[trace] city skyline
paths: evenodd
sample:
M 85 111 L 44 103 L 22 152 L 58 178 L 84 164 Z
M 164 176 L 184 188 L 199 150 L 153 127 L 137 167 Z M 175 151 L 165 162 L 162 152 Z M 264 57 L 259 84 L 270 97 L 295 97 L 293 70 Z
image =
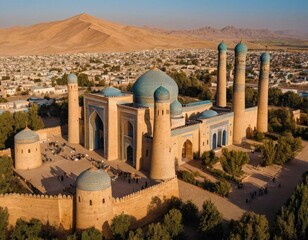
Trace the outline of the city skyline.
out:
M 278 0 L 267 1 L 263 0 L 257 1 L 248 1 L 243 0 L 227 1 L 203 1 L 199 0 L 187 1 L 178 1 L 172 0 L 165 2 L 161 0 L 153 2 L 137 0 L 133 1 L 123 0 L 112 1 L 108 0 L 103 2 L 95 1 L 69 0 L 63 1 L 59 0 L 47 1 L 30 0 L 25 2 L 21 0 L 11 1 L 5 0 L 1 0 L 0 21 L 0 28 L 6 28 L 16 26 L 26 26 L 44 22 L 54 21 L 67 18 L 84 12 L 103 19 L 129 25 L 157 27 L 167 29 L 191 29 L 206 26 L 211 26 L 217 28 L 232 25 L 236 27 L 245 28 L 279 30 L 285 30 L 287 29 L 299 31 L 304 33 L 308 32 L 307 18 L 308 14 L 308 2 L 304 0 L 293 0 L 291 5 L 289 0 L 278 1 Z

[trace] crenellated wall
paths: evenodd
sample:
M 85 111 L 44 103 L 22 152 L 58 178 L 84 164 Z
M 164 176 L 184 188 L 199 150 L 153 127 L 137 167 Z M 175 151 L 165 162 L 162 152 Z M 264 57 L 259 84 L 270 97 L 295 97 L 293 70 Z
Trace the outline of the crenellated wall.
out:
M 135 227 L 141 226 L 155 220 L 166 212 L 167 208 L 168 201 L 173 196 L 179 197 L 178 182 L 177 177 L 172 179 L 161 183 L 120 198 L 113 198 L 113 210 L 114 216 L 122 213 L 126 214 L 133 215 L 136 219 Z
M 9 216 L 9 224 L 14 225 L 17 219 L 21 218 L 28 221 L 32 218 L 36 218 L 40 220 L 44 223 L 50 222 L 48 223 L 55 226 L 60 226 L 67 230 L 72 229 L 73 225 L 73 197 L 71 196 L 60 195 L 56 196 L 41 195 L 23 194 L 0 194 L 0 206 L 8 208 Z

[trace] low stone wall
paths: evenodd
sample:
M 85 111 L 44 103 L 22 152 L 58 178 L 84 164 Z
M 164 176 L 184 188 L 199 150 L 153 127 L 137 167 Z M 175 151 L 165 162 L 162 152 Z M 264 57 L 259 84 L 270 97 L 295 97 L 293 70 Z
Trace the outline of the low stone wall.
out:
M 6 155 L 11 157 L 11 149 L 9 148 L 7 149 L 0 150 L 0 156 L 2 156 Z
M 57 127 L 46 128 L 38 130 L 36 132 L 39 136 L 40 140 L 45 140 L 49 138 L 49 136 L 53 135 L 58 136 L 62 134 L 61 126 L 57 126 Z
M 36 218 L 40 220 L 44 223 L 48 222 L 52 225 L 62 227 L 67 230 L 73 229 L 73 197 L 69 196 L 65 196 L 60 195 L 56 196 L 38 195 L 26 194 L 0 194 L 0 206 L 8 208 L 9 216 L 9 225 L 15 225 L 17 219 L 21 218 L 28 221 L 32 218 Z
M 139 227 L 151 222 L 166 213 L 167 208 L 168 204 L 168 200 L 173 196 L 179 197 L 178 182 L 177 177 L 170 180 L 159 184 L 158 184 L 123 197 L 124 198 L 117 198 L 113 199 L 113 209 L 114 215 L 118 215 L 122 213 L 131 215 L 135 217 L 136 221 L 133 227 Z

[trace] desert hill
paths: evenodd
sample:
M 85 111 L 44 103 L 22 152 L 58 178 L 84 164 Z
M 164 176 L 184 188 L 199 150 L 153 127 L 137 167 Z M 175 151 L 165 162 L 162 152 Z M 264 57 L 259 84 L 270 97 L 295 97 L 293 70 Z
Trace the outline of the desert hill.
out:
M 85 52 L 111 52 L 132 51 L 148 49 L 166 49 L 189 48 L 216 48 L 218 43 L 226 36 L 220 36 L 217 38 L 199 38 L 198 36 L 192 37 L 191 35 L 172 32 L 155 31 L 150 29 L 123 25 L 96 18 L 87 14 L 81 14 L 64 20 L 38 24 L 27 27 L 16 27 L 4 29 L 0 29 L 0 55 L 15 55 L 38 54 L 70 53 Z M 233 47 L 239 40 L 238 36 L 234 39 L 227 39 L 228 46 Z M 249 48 L 264 48 L 264 45 L 247 42 Z

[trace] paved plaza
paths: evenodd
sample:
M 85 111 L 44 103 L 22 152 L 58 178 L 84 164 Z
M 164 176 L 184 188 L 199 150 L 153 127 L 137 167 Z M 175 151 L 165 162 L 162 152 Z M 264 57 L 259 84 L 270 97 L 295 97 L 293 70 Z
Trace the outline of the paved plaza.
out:
M 292 194 L 297 184 L 301 181 L 302 175 L 305 171 L 308 171 L 308 141 L 303 141 L 304 150 L 296 156 L 297 157 L 290 162 L 286 163 L 283 167 L 275 165 L 268 167 L 260 167 L 259 164 L 261 160 L 260 153 L 252 153 L 249 148 L 244 148 L 236 146 L 230 146 L 231 149 L 236 149 L 248 152 L 251 158 L 251 162 L 243 167 L 245 174 L 245 178 L 243 179 L 244 189 L 238 189 L 237 185 L 233 184 L 232 189 L 228 197 L 224 198 L 192 185 L 179 180 L 180 196 L 184 201 L 191 200 L 201 209 L 203 202 L 208 199 L 212 200 L 222 214 L 225 220 L 238 219 L 245 211 L 250 210 L 260 214 L 265 214 L 272 223 L 276 213 Z M 216 180 L 215 178 L 202 170 L 202 165 L 197 161 L 194 160 L 181 166 L 181 170 L 187 170 L 193 172 L 198 171 L 201 176 L 203 176 L 212 181 Z M 268 190 L 267 194 L 259 190 L 266 187 Z M 256 196 L 252 199 L 252 194 L 256 192 Z M 214 168 L 220 168 L 217 164 Z
M 70 144 L 60 136 L 49 136 L 49 138 L 41 142 L 41 148 L 43 164 L 39 167 L 35 169 L 25 170 L 15 170 L 19 176 L 36 189 L 35 193 L 56 195 L 59 194 L 75 194 L 75 183 L 77 178 L 80 173 L 90 168 L 104 168 L 108 173 L 112 180 L 112 193 L 113 197 L 122 197 L 126 195 L 140 190 L 155 184 L 155 182 L 147 178 L 143 173 L 138 171 L 134 168 L 125 162 L 120 160 L 108 161 L 102 158 L 98 152 L 94 151 L 90 151 L 77 144 Z

